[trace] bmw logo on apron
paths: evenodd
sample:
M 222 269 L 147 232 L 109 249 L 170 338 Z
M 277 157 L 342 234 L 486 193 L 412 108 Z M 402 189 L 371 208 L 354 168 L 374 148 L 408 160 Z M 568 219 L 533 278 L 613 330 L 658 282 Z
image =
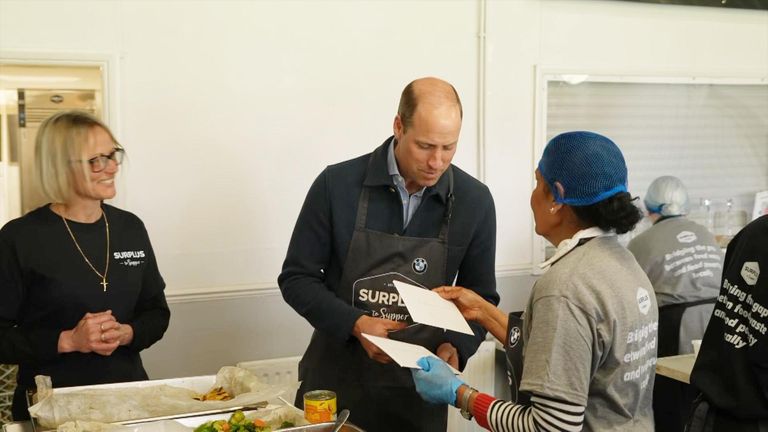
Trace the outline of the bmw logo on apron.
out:
M 514 348 L 517 344 L 520 338 L 521 331 L 520 331 L 519 327 L 513 327 L 510 332 L 509 337 L 509 346 Z
M 422 258 L 417 258 L 413 261 L 412 265 L 412 269 L 418 274 L 422 274 L 427 271 L 428 265 L 426 259 Z

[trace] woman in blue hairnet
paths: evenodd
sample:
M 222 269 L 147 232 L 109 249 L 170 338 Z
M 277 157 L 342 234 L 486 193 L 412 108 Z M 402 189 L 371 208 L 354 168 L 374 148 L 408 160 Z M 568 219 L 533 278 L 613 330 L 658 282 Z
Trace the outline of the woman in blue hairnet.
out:
M 417 390 L 427 401 L 456 405 L 466 418 L 475 418 L 479 425 L 494 431 L 606 430 L 643 431 L 653 430 L 652 391 L 656 358 L 657 306 L 650 282 L 631 254 L 618 243 L 616 234 L 630 231 L 642 217 L 627 190 L 627 169 L 620 149 L 609 139 L 593 132 L 569 132 L 557 136 L 548 143 L 536 171 L 536 186 L 530 198 L 537 233 L 558 247 L 555 255 L 541 266 L 550 268 L 534 285 L 521 322 L 513 314 L 507 315 L 469 290 L 461 287 L 440 287 L 436 291 L 456 304 L 466 319 L 478 321 L 506 346 L 509 366 L 522 364 L 522 372 L 513 372 L 511 381 L 521 377 L 513 392 L 516 402 L 502 401 L 476 391 L 456 377 L 444 363 L 435 357 L 425 357 L 419 360 L 420 370 L 412 370 Z M 514 352 L 524 352 L 522 360 Z
M 628 247 L 650 279 L 657 298 L 659 309 L 659 334 L 658 357 L 671 356 L 693 352 L 691 340 L 702 339 L 719 291 L 723 256 L 713 234 L 706 228 L 686 218 L 689 205 L 688 193 L 682 181 L 675 176 L 661 176 L 651 183 L 644 199 L 649 219 L 653 224 L 650 228 L 631 240 Z M 696 392 L 690 387 L 670 378 L 657 376 L 654 391 L 654 411 L 657 430 L 672 431 L 682 431 Z

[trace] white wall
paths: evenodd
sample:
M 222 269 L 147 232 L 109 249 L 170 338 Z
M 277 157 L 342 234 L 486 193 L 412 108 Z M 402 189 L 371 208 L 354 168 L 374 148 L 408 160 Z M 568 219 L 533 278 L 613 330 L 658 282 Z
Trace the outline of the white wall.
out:
M 533 178 L 534 88 L 536 66 L 615 73 L 754 77 L 768 74 L 768 12 L 643 4 L 619 1 L 545 0 L 487 1 L 485 117 L 478 122 L 479 1 L 187 1 L 0 1 L 0 59 L 40 57 L 75 58 L 105 57 L 110 59 L 111 122 L 131 159 L 123 169 L 123 186 L 118 204 L 140 215 L 148 228 L 172 297 L 189 301 L 191 294 L 214 293 L 204 302 L 174 304 L 172 327 L 167 338 L 147 353 L 147 367 L 155 377 L 206 372 L 233 361 L 300 354 L 309 338 L 307 323 L 285 306 L 274 289 L 292 227 L 309 184 L 325 165 L 369 151 L 389 134 L 400 90 L 411 79 L 426 75 L 442 76 L 455 84 L 465 104 L 465 120 L 456 163 L 471 173 L 478 172 L 477 132 L 485 130 L 485 180 L 495 196 L 499 229 L 497 269 L 504 308 L 521 308 L 533 280 L 524 276 L 531 264 L 532 220 L 527 204 Z M 231 346 L 223 356 L 191 355 L 192 347 Z M 237 319 L 199 321 L 201 311 L 237 312 Z M 270 338 L 261 331 L 266 322 L 283 331 Z
M 563 0 L 499 1 L 489 1 L 488 13 L 486 153 L 488 183 L 496 200 L 499 225 L 498 266 L 509 266 L 513 269 L 530 264 L 532 220 L 526 204 L 532 186 L 534 161 L 539 156 L 533 154 L 535 100 L 535 69 L 566 69 L 591 73 L 675 76 L 707 76 L 764 77 L 768 72 L 768 12 L 747 10 L 725 10 L 716 8 L 645 4 L 620 1 L 581 1 Z

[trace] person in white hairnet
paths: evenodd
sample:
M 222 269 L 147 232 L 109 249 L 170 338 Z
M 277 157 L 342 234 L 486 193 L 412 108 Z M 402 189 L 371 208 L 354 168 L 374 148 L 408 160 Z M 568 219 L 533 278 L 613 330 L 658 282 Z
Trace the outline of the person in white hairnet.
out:
M 691 341 L 702 338 L 713 309 L 722 273 L 722 252 L 713 235 L 708 229 L 686 218 L 689 205 L 688 193 L 682 181 L 675 176 L 663 176 L 655 179 L 648 188 L 644 201 L 652 227 L 631 240 L 628 247 L 648 276 L 654 288 L 659 307 L 659 339 L 658 356 L 663 357 L 694 352 Z M 657 376 L 654 392 L 654 412 L 657 430 L 682 431 L 687 417 L 689 407 L 695 395 L 693 390 L 688 386 L 662 376 Z

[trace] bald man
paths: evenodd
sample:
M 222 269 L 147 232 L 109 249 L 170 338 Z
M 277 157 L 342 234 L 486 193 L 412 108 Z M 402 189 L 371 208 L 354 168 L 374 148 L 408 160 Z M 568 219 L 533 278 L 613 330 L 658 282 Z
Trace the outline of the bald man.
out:
M 499 303 L 494 274 L 496 226 L 494 201 L 487 187 L 450 163 L 457 149 L 463 114 L 461 102 L 453 85 L 436 78 L 422 78 L 409 83 L 402 93 L 391 136 L 372 152 L 325 168 L 312 185 L 296 223 L 283 268 L 278 280 L 284 299 L 316 329 L 299 366 L 299 378 L 302 382 L 295 402 L 302 407 L 304 392 L 320 389 L 331 390 L 337 393 L 338 409 L 349 408 L 352 422 L 368 431 L 441 431 L 447 427 L 447 407 L 425 403 L 416 393 L 410 371 L 397 365 L 383 352 L 363 337 L 363 333 L 422 345 L 453 366 L 461 369 L 485 337 L 485 330 L 473 323 L 474 337 L 414 323 L 392 282 L 398 280 L 428 289 L 454 283 L 471 289 L 493 304 Z

